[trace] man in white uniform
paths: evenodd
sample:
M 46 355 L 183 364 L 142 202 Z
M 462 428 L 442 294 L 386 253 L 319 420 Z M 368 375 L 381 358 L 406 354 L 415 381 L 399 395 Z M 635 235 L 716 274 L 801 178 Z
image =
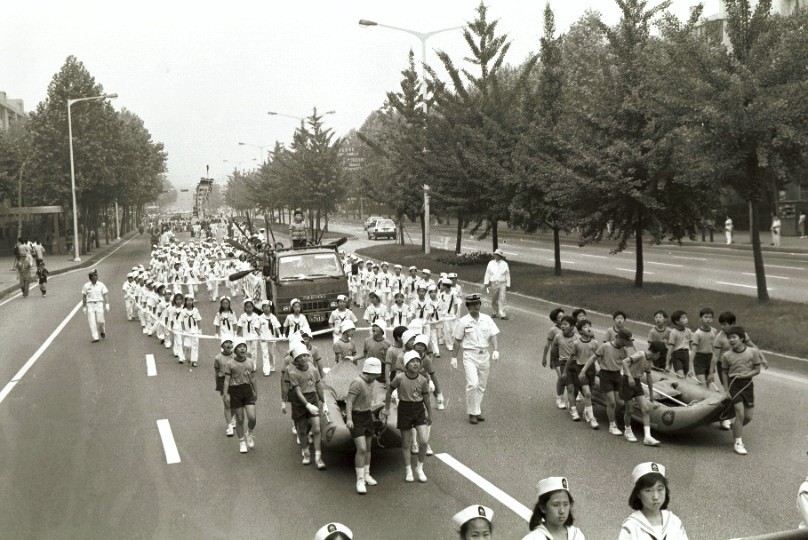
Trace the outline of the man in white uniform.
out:
M 96 269 L 89 273 L 90 281 L 84 284 L 82 288 L 83 304 L 83 310 L 87 315 L 93 343 L 99 342 L 99 332 L 101 338 L 105 338 L 105 329 L 104 308 L 108 312 L 110 308 L 107 297 L 108 290 L 106 286 L 98 280 L 98 274 Z
M 481 404 L 486 386 L 490 368 L 490 359 L 497 361 L 499 357 L 497 337 L 499 330 L 490 316 L 480 313 L 481 301 L 480 294 L 469 294 L 466 299 L 466 305 L 468 313 L 459 320 L 454 329 L 454 344 L 456 352 L 451 362 L 452 368 L 457 368 L 457 360 L 462 353 L 466 382 L 466 398 L 467 412 L 471 425 L 485 420 L 481 413 Z M 493 353 L 489 354 L 489 344 L 493 349 Z
M 501 248 L 494 251 L 494 260 L 488 262 L 484 279 L 484 285 L 487 289 L 490 287 L 493 316 L 494 318 L 499 317 L 504 320 L 507 320 L 506 305 L 506 291 L 511 285 L 509 267 L 505 259 L 504 253 Z
M 734 227 L 732 219 L 728 216 L 725 222 L 725 230 L 726 244 L 733 244 L 733 231 Z

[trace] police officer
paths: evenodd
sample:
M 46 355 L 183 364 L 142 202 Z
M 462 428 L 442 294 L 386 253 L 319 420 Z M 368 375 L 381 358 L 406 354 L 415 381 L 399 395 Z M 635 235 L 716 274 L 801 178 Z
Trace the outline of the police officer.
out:
M 99 332 L 101 338 L 105 338 L 105 330 L 104 307 L 108 312 L 110 308 L 107 297 L 108 290 L 106 286 L 98 280 L 98 273 L 95 269 L 89 273 L 90 281 L 84 284 L 82 288 L 83 306 L 83 312 L 87 315 L 92 337 L 92 342 L 95 343 L 99 341 Z

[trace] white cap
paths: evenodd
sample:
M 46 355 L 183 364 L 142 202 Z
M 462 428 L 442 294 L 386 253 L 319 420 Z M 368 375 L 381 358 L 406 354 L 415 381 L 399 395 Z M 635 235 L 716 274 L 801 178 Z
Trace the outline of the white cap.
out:
M 335 533 L 341 533 L 350 539 L 354 538 L 351 529 L 340 523 L 329 523 L 318 530 L 313 540 L 328 540 Z
M 383 333 L 387 330 L 386 324 L 383 319 L 379 318 L 372 325 L 372 326 L 376 326 L 380 328 L 381 329 Z
M 550 477 L 540 480 L 537 485 L 538 494 L 538 498 L 547 493 L 560 490 L 564 490 L 569 492 L 568 483 L 567 479 L 564 477 Z
M 344 332 L 351 329 L 356 329 L 355 324 L 351 321 L 347 320 L 343 322 L 342 321 L 340 328 L 340 332 Z
M 429 339 L 426 335 L 422 334 L 417 334 L 415 338 L 414 344 L 422 344 L 428 347 L 429 343 Z
M 235 338 L 231 337 L 222 337 L 220 341 L 220 346 L 223 346 L 225 342 L 229 342 L 227 341 L 233 342 Z
M 640 464 L 636 466 L 632 472 L 632 482 L 635 483 L 643 476 L 650 473 L 658 473 L 665 477 L 666 468 L 662 465 L 654 462 L 646 462 Z
M 505 256 L 504 252 L 500 247 L 493 252 L 494 256 L 495 255 L 505 258 Z
M 416 351 L 409 351 L 405 353 L 403 358 L 404 362 L 404 366 L 406 367 L 409 362 L 416 359 L 420 361 L 420 356 L 418 352 Z
M 416 270 L 417 272 L 418 268 L 417 267 L 413 265 L 408 268 L 409 271 Z
M 430 270 L 425 268 L 421 272 L 425 274 L 431 275 L 431 271 Z
M 301 303 L 299 299 L 297 298 L 293 298 L 290 303 L 290 308 L 294 306 L 295 303 Z M 302 303 L 301 306 L 302 308 Z
M 382 364 L 380 360 L 374 357 L 370 357 L 365 360 L 362 369 L 363 373 L 378 375 L 382 374 Z
M 293 359 L 295 359 L 304 354 L 309 354 L 308 348 L 304 345 L 298 344 L 290 352 Z
M 242 337 L 236 337 L 232 339 L 233 343 L 233 347 L 234 351 L 239 345 L 245 345 L 246 347 L 247 343 L 246 340 Z
M 402 342 L 405 346 L 411 339 L 419 334 L 419 332 L 412 330 L 407 330 L 403 332 L 402 337 Z
M 473 519 L 480 518 L 484 519 L 490 523 L 492 523 L 494 513 L 492 509 L 481 505 L 472 505 L 455 514 L 452 519 L 459 530 L 464 524 Z
M 347 301 L 348 299 L 346 295 L 341 294 L 337 296 L 337 301 Z

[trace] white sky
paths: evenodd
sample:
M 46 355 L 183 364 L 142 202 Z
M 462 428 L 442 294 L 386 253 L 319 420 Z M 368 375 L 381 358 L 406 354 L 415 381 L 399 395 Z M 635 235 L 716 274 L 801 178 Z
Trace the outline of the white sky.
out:
M 321 111 L 336 110 L 336 114 L 325 117 L 339 136 L 361 125 L 370 112 L 382 105 L 387 91 L 396 90 L 411 47 L 420 58 L 420 41 L 410 34 L 382 28 L 365 28 L 357 25 L 360 18 L 425 32 L 462 25 L 473 19 L 479 0 L 410 0 L 406 2 L 363 0 L 337 2 L 312 0 L 208 2 L 184 2 L 145 0 L 126 2 L 82 0 L 30 0 L 5 6 L 0 41 L 0 88 L 11 98 L 23 99 L 28 112 L 46 97 L 47 86 L 68 55 L 75 55 L 106 90 L 120 94 L 113 107 L 125 107 L 139 115 L 156 140 L 164 142 L 168 155 L 169 180 L 178 188 L 195 186 L 209 164 L 211 177 L 221 183 L 234 166 L 251 167 L 261 150 L 237 142 L 272 147 L 275 141 L 290 142 L 297 120 L 265 114 L 270 110 L 296 116 L 307 116 L 315 105 Z M 519 64 L 529 52 L 538 50 L 544 0 L 488 0 L 490 19 L 500 19 L 498 31 L 508 33 L 513 45 L 507 58 L 510 64 Z M 599 10 L 609 24 L 618 21 L 618 10 L 612 0 L 550 0 L 560 32 L 565 30 L 589 8 Z M 428 41 L 427 63 L 438 64 L 432 49 L 444 49 L 456 60 L 468 52 L 459 30 L 436 35 Z M 674 0 L 672 11 L 684 19 L 695 0 Z M 717 11 L 717 0 L 705 0 L 705 15 Z

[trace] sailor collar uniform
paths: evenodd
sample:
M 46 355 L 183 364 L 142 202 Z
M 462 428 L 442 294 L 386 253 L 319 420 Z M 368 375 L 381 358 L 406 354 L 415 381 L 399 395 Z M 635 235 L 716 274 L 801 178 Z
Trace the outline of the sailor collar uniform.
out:
M 542 524 L 525 536 L 524 536 L 522 540 L 554 540 L 553 535 L 548 530 L 543 523 Z M 581 530 L 574 526 L 567 526 L 567 540 L 585 540 L 585 537 Z
M 662 527 L 656 527 L 650 524 L 641 511 L 638 510 L 632 513 L 624 522 L 620 531 L 619 540 L 687 540 L 688 538 L 680 519 L 674 514 L 667 510 L 661 510 L 663 521 Z

